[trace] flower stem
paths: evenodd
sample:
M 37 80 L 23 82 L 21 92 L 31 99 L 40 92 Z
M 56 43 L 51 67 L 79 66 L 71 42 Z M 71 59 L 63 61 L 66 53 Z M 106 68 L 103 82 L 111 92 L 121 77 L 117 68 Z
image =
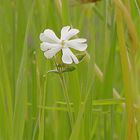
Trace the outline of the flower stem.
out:
M 65 78 L 64 80 L 64 75 L 61 73 L 59 73 L 59 76 L 61 80 L 62 87 L 64 92 L 64 96 L 67 104 L 68 112 L 70 121 L 71 127 L 72 128 L 74 121 L 74 120 L 71 108 L 70 101 L 67 88 L 66 85 Z

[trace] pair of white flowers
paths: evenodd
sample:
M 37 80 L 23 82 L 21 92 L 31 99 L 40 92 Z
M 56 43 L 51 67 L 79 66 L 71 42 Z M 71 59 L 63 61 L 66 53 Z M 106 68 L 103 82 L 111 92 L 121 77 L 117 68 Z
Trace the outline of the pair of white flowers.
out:
M 86 40 L 87 39 L 81 38 L 70 39 L 79 33 L 79 30 L 77 29 L 71 28 L 70 26 L 66 26 L 61 29 L 61 35 L 60 39 L 58 38 L 52 30 L 48 29 L 47 28 L 44 32 L 40 34 L 40 39 L 42 42 L 40 46 L 41 50 L 43 51 L 46 58 L 49 59 L 55 56 L 57 52 L 62 51 L 62 62 L 66 64 L 72 64 L 73 62 L 77 64 L 79 63 L 79 60 L 77 58 L 70 49 L 70 48 L 74 49 L 78 51 L 85 51 L 87 47 Z

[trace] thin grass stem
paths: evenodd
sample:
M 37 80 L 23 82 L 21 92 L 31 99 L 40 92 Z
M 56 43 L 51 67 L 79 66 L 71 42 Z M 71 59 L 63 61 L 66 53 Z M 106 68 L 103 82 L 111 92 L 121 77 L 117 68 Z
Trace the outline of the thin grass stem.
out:
M 73 114 L 72 113 L 70 101 L 67 88 L 66 83 L 64 77 L 62 73 L 59 73 L 59 78 L 60 76 L 61 83 L 63 90 L 64 95 L 67 105 L 69 117 L 71 126 L 72 129 L 74 122 Z

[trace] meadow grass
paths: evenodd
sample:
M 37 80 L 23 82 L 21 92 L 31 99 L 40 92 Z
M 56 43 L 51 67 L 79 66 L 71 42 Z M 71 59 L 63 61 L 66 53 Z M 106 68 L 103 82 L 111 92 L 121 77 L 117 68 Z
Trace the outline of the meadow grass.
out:
M 140 0 L 102 0 L 95 2 L 88 2 L 88 0 L 1 0 L 0 5 L 0 94 L 0 140 L 140 140 L 140 40 Z M 78 36 L 87 38 L 88 47 L 87 52 L 89 56 L 83 59 L 83 61 L 76 66 L 76 70 L 59 74 L 47 72 L 55 68 L 53 60 L 47 60 L 40 49 L 40 44 L 39 35 L 47 28 L 54 30 L 59 37 L 60 31 L 64 25 L 70 25 L 81 30 Z

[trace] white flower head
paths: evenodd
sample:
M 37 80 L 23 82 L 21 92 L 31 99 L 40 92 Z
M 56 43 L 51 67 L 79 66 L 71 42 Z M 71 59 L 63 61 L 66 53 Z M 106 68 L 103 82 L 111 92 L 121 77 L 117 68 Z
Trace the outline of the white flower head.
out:
M 79 60 L 77 58 L 70 49 L 71 48 L 80 51 L 85 51 L 87 47 L 86 40 L 87 39 L 82 38 L 70 39 L 79 33 L 79 30 L 77 29 L 71 28 L 70 26 L 66 26 L 61 29 L 61 35 L 60 40 L 51 29 L 47 29 L 42 33 L 40 35 L 40 39 L 42 42 L 40 46 L 41 50 L 43 51 L 46 58 L 49 59 L 56 55 L 57 52 L 62 51 L 62 62 L 66 64 L 72 64 L 73 62 L 77 64 L 79 63 Z

